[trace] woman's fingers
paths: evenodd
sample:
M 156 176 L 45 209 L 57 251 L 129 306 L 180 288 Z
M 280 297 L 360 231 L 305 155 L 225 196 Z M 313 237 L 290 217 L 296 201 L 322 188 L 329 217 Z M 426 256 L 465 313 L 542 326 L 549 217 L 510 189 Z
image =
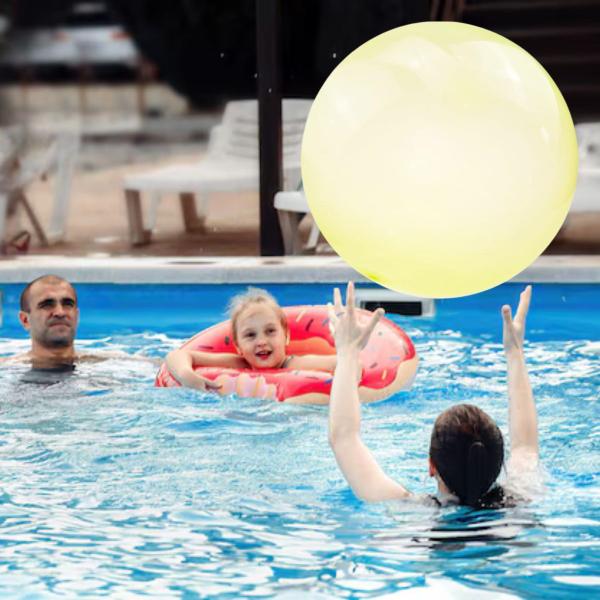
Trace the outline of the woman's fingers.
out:
M 373 331 L 384 314 L 384 310 L 382 308 L 378 308 L 372 315 L 370 320 L 366 326 L 361 339 L 364 343 L 368 340 Z
M 354 285 L 352 281 L 350 281 L 347 286 L 346 301 L 346 307 L 349 315 L 352 316 L 354 315 L 355 300 L 354 289 Z
M 335 312 L 338 313 L 342 313 L 343 311 L 343 307 L 341 295 L 339 288 L 336 287 L 334 290 L 334 304 Z
M 332 304 L 328 302 L 327 307 L 329 322 L 329 329 L 332 335 L 335 335 L 335 329 L 337 325 L 338 321 L 338 317 L 336 316 L 334 308 Z
M 516 315 L 516 319 L 524 323 L 528 312 L 531 298 L 532 287 L 529 284 L 525 289 L 520 295 L 520 299 Z
M 510 305 L 504 305 L 501 310 L 503 321 L 503 326 L 504 344 L 509 337 L 514 339 L 515 335 L 516 335 L 515 328 L 512 316 L 512 311 Z
M 342 336 L 346 343 L 356 343 L 363 347 L 385 312 L 383 309 L 378 309 L 372 314 L 370 319 L 365 323 L 366 319 L 360 318 L 355 309 L 355 288 L 353 282 L 349 282 L 347 286 L 346 295 L 346 307 L 343 306 L 340 292 L 338 288 L 334 288 L 334 306 L 328 304 L 327 308 L 331 327 L 333 331 L 337 332 L 338 337 Z M 341 338 L 336 341 L 342 343 Z
M 333 320 L 337 319 L 333 305 L 331 303 L 327 303 L 327 309 L 329 318 L 333 321 Z

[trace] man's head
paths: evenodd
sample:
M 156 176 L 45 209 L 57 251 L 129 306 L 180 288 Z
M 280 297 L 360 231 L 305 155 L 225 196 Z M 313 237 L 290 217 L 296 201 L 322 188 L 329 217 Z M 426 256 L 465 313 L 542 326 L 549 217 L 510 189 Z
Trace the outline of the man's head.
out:
M 46 275 L 36 279 L 27 285 L 21 294 L 19 319 L 24 328 L 29 332 L 34 349 L 37 345 L 47 349 L 67 348 L 72 346 L 79 318 L 76 293 L 72 285 L 63 278 L 53 275 Z

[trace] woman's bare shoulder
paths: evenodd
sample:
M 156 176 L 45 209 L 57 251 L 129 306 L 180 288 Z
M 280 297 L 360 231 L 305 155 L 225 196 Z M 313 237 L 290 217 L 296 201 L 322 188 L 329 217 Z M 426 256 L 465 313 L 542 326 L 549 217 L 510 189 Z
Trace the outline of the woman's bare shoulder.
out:
M 506 480 L 503 485 L 506 499 L 512 499 L 513 504 L 527 503 L 544 494 L 545 489 L 546 473 L 542 465 L 536 457 L 531 457 L 531 460 L 526 460 L 515 462 L 509 462 L 507 467 Z

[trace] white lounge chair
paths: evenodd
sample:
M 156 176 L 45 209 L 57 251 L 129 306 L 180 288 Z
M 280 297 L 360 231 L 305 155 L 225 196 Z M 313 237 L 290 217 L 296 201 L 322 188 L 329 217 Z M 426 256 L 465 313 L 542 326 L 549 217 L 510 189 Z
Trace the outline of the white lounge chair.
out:
M 79 134 L 72 132 L 64 132 L 57 135 L 44 150 L 36 152 L 25 151 L 26 141 L 26 132 L 22 129 L 13 127 L 2 131 L 0 135 L 0 242 L 4 240 L 7 215 L 11 209 L 20 205 L 28 217 L 41 245 L 46 246 L 64 239 L 70 196 L 71 181 L 79 146 Z M 37 179 L 47 177 L 53 170 L 56 174 L 54 185 L 54 202 L 49 226 L 45 230 L 32 208 L 25 194 L 25 187 Z
M 579 168 L 576 192 L 570 210 L 570 214 L 590 212 L 600 213 L 600 122 L 580 123 L 576 127 L 579 150 Z M 300 191 L 284 191 L 276 193 L 274 204 L 278 211 L 284 240 L 285 254 L 296 254 L 308 250 L 315 250 L 320 234 L 318 226 L 314 220 L 306 245 L 302 247 L 299 236 L 299 226 L 303 218 L 310 215 L 310 210 L 304 192 Z
M 274 205 L 278 212 L 283 237 L 285 254 L 298 254 L 304 251 L 315 251 L 320 237 L 320 231 L 316 222 L 312 217 L 305 194 L 301 189 L 296 191 L 281 191 L 275 194 Z M 313 220 L 306 245 L 302 246 L 299 235 L 299 227 L 303 219 L 308 217 Z
M 179 195 L 186 231 L 203 231 L 209 193 L 219 191 L 256 191 L 259 186 L 258 113 L 258 106 L 255 100 L 228 102 L 221 124 L 211 130 L 206 156 L 196 164 L 176 165 L 126 177 L 123 182 L 125 193 L 131 244 L 138 245 L 149 243 L 156 216 L 156 209 L 161 197 L 169 192 Z M 312 103 L 310 100 L 287 99 L 282 102 L 284 188 L 295 189 L 300 181 L 300 151 L 305 122 Z M 144 192 L 150 194 L 152 205 L 149 218 L 145 220 L 142 210 L 142 196 Z
M 578 124 L 576 128 L 579 150 L 579 168 L 577 185 L 573 201 L 569 213 L 594 212 L 600 212 L 600 122 Z

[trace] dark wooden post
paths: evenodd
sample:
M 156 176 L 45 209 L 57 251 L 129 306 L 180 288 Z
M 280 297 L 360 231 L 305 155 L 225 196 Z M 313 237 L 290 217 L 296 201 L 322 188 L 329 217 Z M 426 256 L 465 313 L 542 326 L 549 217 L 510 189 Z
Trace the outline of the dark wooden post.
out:
M 260 183 L 260 252 L 262 256 L 284 255 L 284 249 L 282 236 L 276 209 L 273 204 L 275 193 L 282 189 L 283 178 L 282 171 L 282 130 L 281 107 L 281 46 L 280 42 L 281 32 L 281 11 L 280 0 L 256 0 L 258 97 L 259 123 Z

